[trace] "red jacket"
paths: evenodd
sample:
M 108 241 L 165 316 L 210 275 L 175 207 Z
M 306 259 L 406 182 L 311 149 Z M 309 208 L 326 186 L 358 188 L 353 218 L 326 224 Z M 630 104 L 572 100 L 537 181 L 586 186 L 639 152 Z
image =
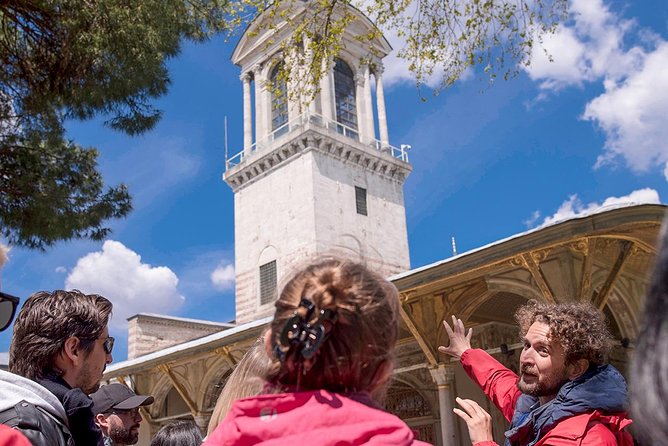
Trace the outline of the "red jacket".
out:
M 625 413 L 617 414 L 604 414 L 597 410 L 591 410 L 562 420 L 555 424 L 534 446 L 570 446 L 574 445 L 589 446 L 600 446 L 633 445 L 633 441 L 629 433 L 623 429 L 633 422 L 627 418 Z M 518 377 L 515 373 L 505 367 L 484 351 L 477 349 L 469 349 L 462 354 L 461 361 L 464 369 L 471 379 L 475 381 L 503 414 L 508 421 L 512 419 L 518 399 L 522 394 L 517 387 Z M 497 444 L 493 442 L 478 442 L 475 446 L 490 446 Z
M 227 416 L 205 442 L 204 446 L 245 445 L 285 446 L 306 445 L 332 446 L 344 444 L 367 445 L 392 445 L 403 446 L 428 444 L 413 439 L 414 435 L 410 428 L 399 418 L 382 410 L 369 406 L 373 404 L 367 394 L 355 395 L 354 399 L 326 391 L 325 390 L 306 392 L 262 395 L 236 401 Z
M 28 440 L 22 433 L 17 430 L 4 425 L 0 424 L 0 446 L 31 446 L 31 444 Z

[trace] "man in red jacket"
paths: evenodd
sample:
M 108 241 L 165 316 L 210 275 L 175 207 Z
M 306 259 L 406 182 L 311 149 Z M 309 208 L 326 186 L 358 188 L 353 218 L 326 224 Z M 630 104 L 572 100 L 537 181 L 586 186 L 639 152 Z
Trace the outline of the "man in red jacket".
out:
M 573 445 L 594 446 L 633 445 L 632 437 L 623 429 L 632 422 L 626 417 L 627 403 L 627 390 L 625 380 L 615 368 L 605 362 L 608 351 L 610 337 L 603 313 L 589 304 L 571 303 L 552 305 L 531 301 L 515 313 L 524 345 L 520 357 L 520 376 L 515 374 L 482 350 L 471 348 L 472 329 L 466 332 L 463 322 L 453 316 L 453 327 L 444 321 L 444 326 L 450 340 L 449 347 L 439 346 L 439 351 L 459 358 L 465 370 L 512 424 L 506 432 L 505 446 Z M 472 444 L 479 446 L 494 446 L 490 416 L 475 401 L 456 398 L 461 407 L 453 411 L 467 423 Z

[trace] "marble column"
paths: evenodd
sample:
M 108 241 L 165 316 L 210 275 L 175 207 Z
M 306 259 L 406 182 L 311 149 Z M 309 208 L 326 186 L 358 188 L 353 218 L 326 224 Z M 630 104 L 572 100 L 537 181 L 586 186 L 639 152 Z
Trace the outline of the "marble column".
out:
M 359 136 L 359 140 L 363 142 L 367 142 L 367 128 L 365 120 L 366 113 L 365 112 L 364 77 L 364 73 L 362 69 L 356 72 L 355 78 L 356 94 L 355 93 L 357 116 L 357 124 Z
M 364 121 L 366 130 L 367 142 L 372 143 L 375 138 L 374 115 L 373 111 L 370 76 L 370 69 L 369 64 L 365 65 L 363 74 L 364 80 L 364 106 L 365 110 Z
M 260 148 L 259 144 L 266 136 L 266 130 L 263 109 L 264 111 L 263 91 L 264 93 L 264 80 L 262 77 L 262 67 L 260 64 L 256 64 L 252 69 L 255 89 L 255 136 L 256 150 Z
M 321 108 L 321 113 L 326 123 L 329 123 L 335 120 L 333 105 L 332 82 L 333 67 L 331 59 L 323 59 L 323 75 L 321 79 L 320 86 Z
M 302 76 L 301 67 L 296 63 L 298 59 L 294 49 L 286 56 L 287 60 L 286 62 L 290 68 L 289 78 L 286 83 L 286 99 L 288 107 L 288 117 L 290 129 L 296 124 L 301 112 L 300 105 L 301 96 L 298 92 L 299 81 L 301 80 Z
M 251 74 L 247 72 L 241 75 L 240 77 L 243 83 L 243 107 L 244 129 L 244 157 L 250 156 L 252 152 L 252 121 L 251 98 Z
M 376 95 L 377 109 L 379 128 L 379 135 L 382 149 L 389 146 L 389 137 L 387 123 L 383 84 L 382 80 L 383 66 L 379 63 L 376 67 L 374 75 L 376 82 Z
M 193 415 L 193 418 L 195 423 L 202 433 L 203 436 L 206 436 L 210 416 L 206 416 L 206 415 L 202 413 L 198 413 Z
M 450 367 L 448 367 L 443 364 L 437 365 L 439 366 L 429 369 L 433 380 L 437 384 L 438 390 L 440 419 L 442 442 L 442 446 L 455 446 L 455 427 L 453 407 L 452 385 L 454 381 L 454 370 Z

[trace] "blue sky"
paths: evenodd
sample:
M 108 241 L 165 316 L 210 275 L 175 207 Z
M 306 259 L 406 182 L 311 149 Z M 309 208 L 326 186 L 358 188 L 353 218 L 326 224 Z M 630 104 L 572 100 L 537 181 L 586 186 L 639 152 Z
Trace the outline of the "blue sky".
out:
M 388 57 L 384 79 L 390 140 L 393 145 L 410 144 L 413 171 L 404 188 L 412 268 L 452 256 L 451 237 L 455 236 L 458 253 L 610 202 L 668 202 L 668 8 L 664 0 L 635 0 L 631 1 L 573 0 L 571 19 L 545 44 L 555 61 L 550 63 L 538 52 L 531 67 L 509 81 L 498 81 L 493 85 L 473 73 L 436 97 L 425 91 L 428 101 L 422 102 L 402 62 Z M 186 44 L 180 56 L 169 63 L 172 82 L 169 94 L 157 101 L 165 116 L 154 130 L 140 137 L 128 137 L 103 127 L 102 120 L 69 123 L 69 136 L 80 144 L 100 149 L 100 167 L 108 184 L 127 183 L 134 198 L 135 209 L 128 218 L 110 223 L 114 231 L 106 242 L 64 242 L 44 253 L 14 248 L 2 273 L 2 290 L 23 297 L 41 289 L 76 288 L 105 295 L 116 304 L 110 332 L 118 338 L 114 361 L 126 359 L 127 330 L 125 318 L 140 311 L 226 322 L 234 318 L 234 239 L 233 192 L 221 179 L 224 166 L 224 118 L 228 119 L 230 154 L 240 150 L 243 142 L 242 93 L 239 71 L 229 60 L 234 44 L 217 38 L 205 44 Z M 0 333 L 0 352 L 9 350 L 10 333 Z M 395 49 L 401 43 L 390 39 Z

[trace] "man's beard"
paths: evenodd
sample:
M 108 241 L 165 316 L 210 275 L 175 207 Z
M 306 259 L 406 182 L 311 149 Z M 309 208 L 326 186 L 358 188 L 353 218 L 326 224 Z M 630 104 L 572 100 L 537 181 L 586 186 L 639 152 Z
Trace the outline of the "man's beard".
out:
M 553 376 L 549 378 L 545 378 L 539 380 L 535 370 L 530 367 L 521 367 L 520 378 L 517 384 L 518 388 L 522 393 L 536 397 L 552 396 L 557 394 L 562 386 L 569 381 L 564 370 L 562 370 L 561 376 Z M 525 382 L 525 376 L 528 374 L 533 378 L 533 382 L 529 383 Z
M 127 429 L 121 424 L 115 424 L 115 423 L 110 426 L 109 433 L 109 437 L 113 440 L 116 445 L 132 445 L 137 443 L 138 439 L 138 430 L 133 432 L 132 427 Z
M 84 364 L 84 366 L 77 377 L 78 386 L 82 391 L 88 395 L 92 394 L 99 389 L 100 385 L 100 379 L 93 376 L 93 373 L 89 364 Z

